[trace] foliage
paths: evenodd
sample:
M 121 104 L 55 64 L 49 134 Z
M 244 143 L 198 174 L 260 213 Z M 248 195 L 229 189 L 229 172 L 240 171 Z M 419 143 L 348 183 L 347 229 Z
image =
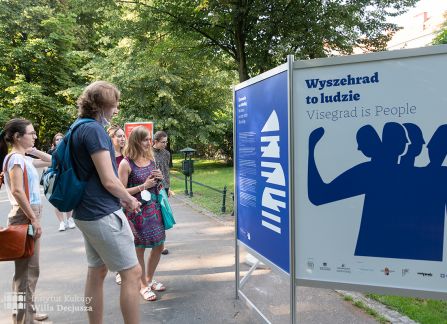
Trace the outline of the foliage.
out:
M 368 51 L 385 50 L 387 42 L 398 27 L 386 21 L 388 16 L 396 16 L 406 11 L 407 7 L 415 4 L 418 0 L 351 0 L 347 1 L 333 0 L 326 1 L 316 0 L 299 1 L 281 0 L 184 0 L 180 1 L 164 0 L 147 1 L 143 0 L 122 0 L 121 3 L 134 4 L 137 12 L 150 12 L 157 23 L 165 25 L 171 33 L 196 35 L 204 44 L 212 47 L 215 57 L 220 58 L 222 54 L 232 59 L 230 66 L 238 71 L 240 81 L 246 80 L 283 62 L 287 54 L 292 54 L 301 59 L 321 57 L 337 53 L 350 54 L 356 46 Z
M 432 43 L 433 43 L 433 45 L 447 44 L 447 12 L 445 12 L 444 15 L 445 20 L 441 27 L 441 28 L 434 39 Z
M 417 0 L 326 0 L 290 1 L 286 0 L 77 0 L 0 0 L 0 126 L 13 116 L 27 117 L 33 122 L 43 146 L 48 145 L 54 133 L 65 131 L 76 115 L 75 101 L 84 86 L 94 80 L 103 79 L 116 83 L 122 92 L 121 110 L 115 122 L 154 120 L 157 129 L 168 131 L 172 150 L 176 151 L 186 146 L 194 147 L 202 156 L 226 159 L 227 164 L 232 162 L 232 111 L 230 86 L 237 82 L 265 71 L 283 62 L 287 54 L 293 54 L 300 59 L 319 57 L 338 53 L 349 54 L 355 46 L 369 51 L 382 49 L 397 26 L 386 22 L 387 17 L 402 13 Z
M 0 118 L 2 123 L 13 117 L 23 117 L 29 119 L 33 122 L 41 140 L 48 145 L 55 132 L 64 131 L 75 116 L 72 97 L 64 95 L 63 91 L 76 86 L 84 80 L 76 77 L 76 70 L 85 63 L 85 55 L 75 48 L 77 41 L 75 36 L 76 26 L 75 15 L 60 1 L 2 0 L 0 5 L 0 83 L 3 90 L 0 94 Z
M 206 58 L 207 52 L 200 47 L 194 38 L 177 35 L 163 34 L 161 28 L 154 29 L 153 24 L 148 24 L 145 17 L 122 7 L 119 16 L 115 17 L 115 27 L 109 30 L 111 36 L 116 42 L 115 46 L 105 50 L 83 69 L 85 76 L 91 75 L 108 80 L 118 85 L 122 93 L 120 112 L 114 122 L 120 124 L 131 121 L 151 120 L 155 122 L 155 130 L 164 130 L 168 132 L 172 150 L 177 151 L 186 146 L 194 147 L 201 154 L 211 156 L 220 155 L 229 156 L 228 145 L 221 145 L 224 137 L 231 133 L 232 123 L 230 84 L 236 82 L 234 73 L 219 69 L 219 65 Z

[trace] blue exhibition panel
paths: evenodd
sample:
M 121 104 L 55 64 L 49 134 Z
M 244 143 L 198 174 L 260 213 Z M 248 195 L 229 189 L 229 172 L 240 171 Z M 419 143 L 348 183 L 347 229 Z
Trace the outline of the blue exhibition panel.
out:
M 288 90 L 287 70 L 235 90 L 235 160 L 237 219 L 237 239 L 275 265 L 289 274 L 289 250 L 290 246 L 289 231 L 289 141 Z

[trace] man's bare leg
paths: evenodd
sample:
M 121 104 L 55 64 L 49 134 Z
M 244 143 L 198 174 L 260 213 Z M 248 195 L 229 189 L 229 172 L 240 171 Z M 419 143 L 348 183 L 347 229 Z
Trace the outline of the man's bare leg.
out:
M 121 287 L 120 302 L 121 310 L 125 324 L 139 324 L 140 314 L 139 305 L 139 292 L 140 288 L 141 268 L 139 264 L 132 268 L 125 270 L 119 272 L 121 276 L 122 282 Z
M 105 277 L 108 271 L 105 265 L 104 266 L 93 268 L 89 267 L 88 270 L 86 285 L 85 290 L 86 301 L 89 299 L 90 303 L 85 305 L 88 307 L 92 307 L 92 311 L 88 311 L 89 324 L 103 324 L 103 285 Z

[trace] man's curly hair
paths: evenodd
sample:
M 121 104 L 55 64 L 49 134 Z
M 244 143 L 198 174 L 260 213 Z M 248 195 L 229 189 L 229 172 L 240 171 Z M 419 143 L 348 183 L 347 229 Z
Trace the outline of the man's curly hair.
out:
M 96 118 L 100 112 L 107 108 L 111 108 L 119 102 L 120 96 L 120 91 L 112 84 L 105 81 L 95 81 L 86 87 L 83 92 L 79 97 L 77 101 L 78 111 L 80 117 L 85 118 Z

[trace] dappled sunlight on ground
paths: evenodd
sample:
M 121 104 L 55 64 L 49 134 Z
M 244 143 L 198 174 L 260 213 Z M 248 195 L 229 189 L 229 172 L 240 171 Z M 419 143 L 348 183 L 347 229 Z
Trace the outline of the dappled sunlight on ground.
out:
M 163 267 L 171 270 L 181 270 L 202 269 L 206 269 L 218 267 L 233 266 L 234 264 L 234 253 L 229 253 L 227 254 L 221 254 L 213 256 L 207 255 L 202 257 L 201 255 L 196 255 L 185 259 L 178 257 L 173 257 L 172 260 L 167 260 L 167 258 L 162 259 L 161 263 Z
M 198 233 L 209 234 L 207 235 L 225 234 L 223 235 L 229 234 L 234 232 L 234 230 L 232 227 L 217 226 L 213 227 L 203 228 L 198 231 Z

